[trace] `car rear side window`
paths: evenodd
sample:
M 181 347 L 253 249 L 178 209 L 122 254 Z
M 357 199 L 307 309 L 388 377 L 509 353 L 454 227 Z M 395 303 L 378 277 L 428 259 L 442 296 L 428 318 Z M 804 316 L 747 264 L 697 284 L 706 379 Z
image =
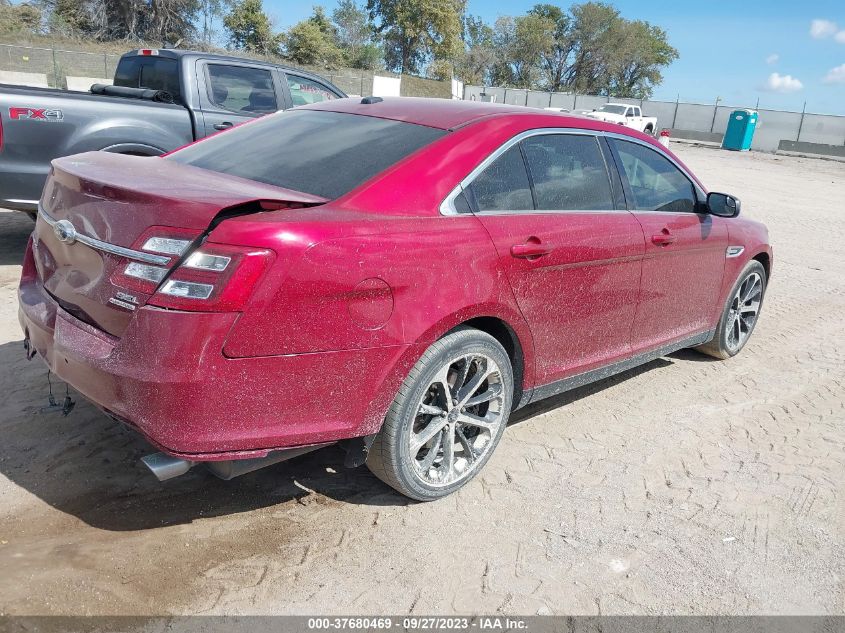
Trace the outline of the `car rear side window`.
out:
M 228 110 L 239 112 L 262 114 L 274 112 L 278 109 L 273 84 L 272 76 L 269 70 L 232 65 L 214 64 L 208 64 L 209 90 L 209 95 L 213 103 Z
M 531 137 L 523 141 L 523 148 L 534 187 L 537 210 L 613 210 L 614 205 L 608 172 L 596 138 L 589 135 L 552 134 Z
M 305 109 L 282 112 L 262 118 L 205 139 L 171 154 L 168 159 L 193 166 L 333 199 L 343 195 L 412 153 L 447 134 L 444 130 L 392 120 L 358 115 Z
M 115 73 L 114 86 L 162 90 L 171 94 L 177 102 L 182 102 L 179 75 L 179 67 L 177 59 L 155 56 L 132 56 L 121 58 Z
M 665 211 L 670 212 L 695 212 L 697 197 L 691 181 L 668 159 L 653 150 L 636 143 L 614 139 L 613 141 L 622 163 L 622 168 L 630 186 L 634 198 L 633 202 L 635 210 Z
M 469 185 L 479 211 L 514 211 L 533 210 L 534 208 L 530 184 L 521 151 L 518 145 L 514 145 L 497 158 Z

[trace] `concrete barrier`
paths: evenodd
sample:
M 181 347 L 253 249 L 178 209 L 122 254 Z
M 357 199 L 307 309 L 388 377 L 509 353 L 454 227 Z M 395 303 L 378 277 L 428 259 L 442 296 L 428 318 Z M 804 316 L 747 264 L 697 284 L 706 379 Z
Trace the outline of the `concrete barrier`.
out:
M 0 83 L 17 85 L 31 87 L 48 87 L 47 75 L 42 73 L 34 73 L 11 71 L 4 71 L 0 70 Z
M 778 146 L 778 152 L 803 154 L 810 155 L 817 155 L 845 159 L 845 145 L 833 145 L 817 143 L 781 140 Z
M 101 84 L 112 85 L 113 81 L 112 79 L 107 79 L 91 77 L 79 77 L 67 76 L 66 79 L 67 90 L 75 91 L 88 92 L 93 84 Z

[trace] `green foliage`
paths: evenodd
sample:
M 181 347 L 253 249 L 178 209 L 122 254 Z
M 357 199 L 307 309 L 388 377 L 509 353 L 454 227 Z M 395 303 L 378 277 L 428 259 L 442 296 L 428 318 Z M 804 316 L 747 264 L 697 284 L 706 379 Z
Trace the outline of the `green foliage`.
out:
M 36 0 L 44 18 L 48 32 L 67 36 L 104 41 L 125 40 L 139 42 L 154 42 L 172 46 L 194 41 L 201 0 Z
M 613 6 L 601 1 L 573 5 L 568 12 L 553 4 L 537 4 L 524 16 L 499 18 L 493 29 L 493 47 L 498 55 L 485 74 L 491 84 L 496 85 L 640 98 L 648 98 L 662 79 L 661 69 L 676 60 L 678 53 L 669 43 L 665 31 L 646 22 L 625 20 Z M 479 66 L 462 66 L 473 79 L 479 75 Z M 484 44 L 470 44 L 465 55 L 469 55 Z
M 314 14 L 309 18 L 293 26 L 282 38 L 286 58 L 297 64 L 319 66 L 326 68 L 338 68 L 344 58 L 336 42 L 336 30 L 323 11 L 321 7 L 317 7 Z
M 430 57 L 451 60 L 461 53 L 462 17 L 465 7 L 465 0 L 368 0 L 367 6 L 371 19 L 377 22 L 377 30 L 384 38 L 386 64 L 389 69 L 404 73 L 419 73 Z
M 36 33 L 39 29 L 41 18 L 41 12 L 39 8 L 30 4 L 25 3 L 17 5 L 12 5 L 8 2 L 0 1 L 0 33 L 6 34 L 23 33 Z
M 383 68 L 383 59 L 384 53 L 379 44 L 378 38 L 365 10 L 357 5 L 356 0 L 340 0 L 332 15 L 332 20 L 335 26 L 338 46 L 343 50 L 345 66 L 369 70 L 377 70 Z
M 234 48 L 263 54 L 274 53 L 278 51 L 279 40 L 272 32 L 270 20 L 264 11 L 261 0 L 240 0 L 224 18 L 224 25 L 229 35 L 229 43 Z

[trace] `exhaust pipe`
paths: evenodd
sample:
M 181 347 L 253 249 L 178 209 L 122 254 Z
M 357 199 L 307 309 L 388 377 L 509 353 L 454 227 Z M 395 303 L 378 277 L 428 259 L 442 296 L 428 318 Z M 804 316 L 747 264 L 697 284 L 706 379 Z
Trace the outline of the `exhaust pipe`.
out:
M 160 481 L 165 481 L 187 473 L 196 463 L 180 458 L 171 456 L 161 452 L 142 457 L 141 460 Z
M 261 458 L 219 461 L 197 462 L 171 456 L 161 452 L 145 456 L 141 460 L 160 481 L 165 481 L 187 473 L 190 469 L 198 464 L 203 464 L 217 477 L 224 480 L 230 480 L 234 478 L 277 463 L 288 460 L 332 444 L 332 442 L 308 446 L 286 449 L 272 452 Z

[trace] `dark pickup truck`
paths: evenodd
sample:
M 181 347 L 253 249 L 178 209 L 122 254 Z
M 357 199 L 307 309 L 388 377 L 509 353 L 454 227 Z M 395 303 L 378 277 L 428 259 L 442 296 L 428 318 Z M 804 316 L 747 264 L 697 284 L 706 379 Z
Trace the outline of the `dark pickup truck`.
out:
M 34 214 L 52 159 L 94 149 L 127 154 L 156 156 L 233 125 L 278 110 L 323 100 L 346 97 L 343 92 L 323 78 L 300 70 L 254 60 L 198 52 L 163 49 L 138 49 L 121 56 L 112 87 L 94 86 L 91 93 L 0 85 L 0 206 Z

